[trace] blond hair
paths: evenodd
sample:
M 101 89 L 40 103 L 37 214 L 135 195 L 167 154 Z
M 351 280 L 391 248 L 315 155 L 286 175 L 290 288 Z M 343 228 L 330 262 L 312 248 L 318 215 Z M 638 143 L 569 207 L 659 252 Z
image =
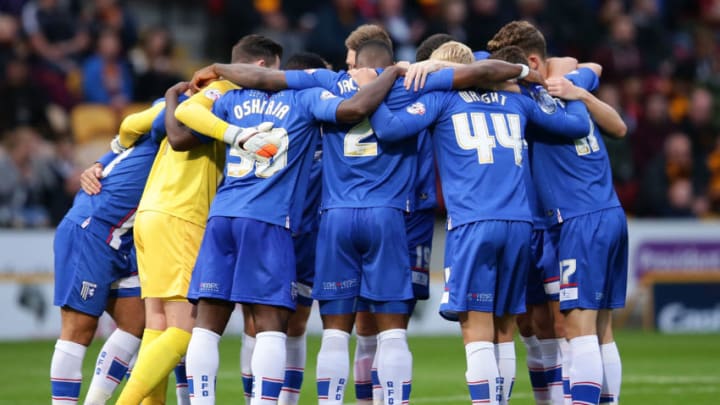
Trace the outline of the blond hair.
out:
M 456 41 L 450 41 L 443 44 L 433 51 L 430 57 L 431 60 L 439 60 L 464 64 L 469 64 L 475 61 L 472 50 L 466 45 Z

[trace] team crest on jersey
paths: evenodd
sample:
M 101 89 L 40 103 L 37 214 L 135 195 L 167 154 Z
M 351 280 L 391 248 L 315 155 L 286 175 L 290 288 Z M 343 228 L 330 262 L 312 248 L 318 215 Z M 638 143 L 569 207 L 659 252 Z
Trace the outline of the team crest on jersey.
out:
M 320 95 L 320 99 L 322 100 L 326 100 L 338 97 L 329 91 L 325 90 Z
M 83 281 L 81 286 L 81 290 L 80 294 L 83 300 L 85 300 L 85 301 L 94 296 L 96 288 L 97 288 L 97 284 L 86 281 Z
M 420 102 L 417 102 L 407 107 L 406 110 L 409 113 L 415 115 L 424 115 L 426 111 L 426 108 L 424 104 Z
M 209 89 L 204 92 L 204 95 L 209 99 L 215 101 L 219 99 L 222 95 L 222 94 L 219 90 L 215 89 Z

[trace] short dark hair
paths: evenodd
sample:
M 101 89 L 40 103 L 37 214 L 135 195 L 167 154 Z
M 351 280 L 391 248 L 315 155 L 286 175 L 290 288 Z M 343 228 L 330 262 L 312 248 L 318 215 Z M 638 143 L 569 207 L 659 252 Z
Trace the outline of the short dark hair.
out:
M 493 52 L 488 59 L 492 59 L 505 61 L 511 63 L 515 63 L 528 64 L 528 57 L 521 47 L 517 46 L 507 46 Z
M 394 54 L 392 48 L 387 45 L 384 41 L 374 40 L 368 40 L 360 45 L 356 52 L 356 66 L 362 54 L 372 53 L 370 54 L 370 58 L 381 65 L 385 66 L 393 63 Z
M 283 50 L 281 45 L 275 41 L 262 35 L 253 34 L 247 35 L 240 39 L 232 49 L 231 63 L 251 63 L 261 59 L 265 61 L 266 65 L 272 65 L 278 59 L 282 57 Z
M 288 60 L 285 65 L 285 70 L 319 69 L 325 68 L 329 65 L 322 57 L 315 53 L 307 52 L 298 52 L 291 56 Z
M 416 61 L 418 62 L 423 61 L 429 59 L 431 54 L 439 47 L 443 44 L 455 40 L 453 36 L 445 33 L 437 33 L 439 34 L 434 34 L 425 39 L 418 47 L 416 51 Z

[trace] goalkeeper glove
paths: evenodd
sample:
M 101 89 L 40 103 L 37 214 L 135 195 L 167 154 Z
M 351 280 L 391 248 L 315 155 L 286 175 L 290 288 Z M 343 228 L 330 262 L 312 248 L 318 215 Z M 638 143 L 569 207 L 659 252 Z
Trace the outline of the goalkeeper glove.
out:
M 230 144 L 237 152 L 243 151 L 253 159 L 262 163 L 267 163 L 278 151 L 280 137 L 275 131 L 270 132 L 274 123 L 268 122 L 264 122 L 255 127 L 241 128 L 230 124 L 223 137 L 225 142 Z

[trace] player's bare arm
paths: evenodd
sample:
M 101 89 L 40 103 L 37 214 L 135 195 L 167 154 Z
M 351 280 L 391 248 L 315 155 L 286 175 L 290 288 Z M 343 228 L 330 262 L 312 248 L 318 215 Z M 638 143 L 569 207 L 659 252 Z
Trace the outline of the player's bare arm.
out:
M 184 151 L 189 150 L 201 144 L 200 140 L 191 133 L 190 129 L 180 123 L 175 117 L 174 112 L 178 105 L 178 100 L 180 95 L 189 89 L 189 82 L 180 82 L 167 90 L 165 95 L 166 103 L 165 126 L 168 142 L 175 151 Z
M 515 79 L 529 83 L 535 83 L 545 86 L 545 80 L 539 72 L 529 69 L 526 65 L 514 64 L 498 60 L 485 60 L 475 62 L 469 65 L 464 65 L 454 69 L 453 84 L 453 89 L 459 89 L 477 87 L 485 87 L 492 84 Z
M 377 79 L 359 89 L 357 93 L 351 98 L 342 102 L 339 106 L 336 113 L 336 117 L 339 122 L 353 123 L 361 120 L 375 111 L 393 85 L 395 81 L 404 71 L 401 67 L 391 66 L 384 70 Z
M 404 82 L 405 88 L 409 90 L 414 83 L 414 91 L 419 91 L 419 89 L 424 87 L 429 74 L 444 68 L 455 68 L 463 66 L 463 64 L 442 60 L 435 60 L 429 59 L 424 61 L 411 64 L 407 69 Z
M 547 78 L 554 78 L 561 77 L 569 73 L 578 68 L 578 62 L 576 58 L 570 57 L 553 57 L 547 59 Z
M 616 138 L 621 138 L 625 136 L 627 132 L 627 127 L 619 113 L 612 107 L 595 96 L 590 92 L 580 87 L 576 86 L 565 77 L 548 79 L 548 91 L 550 95 L 568 100 L 579 100 L 584 103 L 592 117 L 603 130 L 606 134 Z
M 252 64 L 239 63 L 235 64 L 217 64 L 217 63 L 201 69 L 194 73 L 190 83 L 191 87 L 197 90 L 207 85 L 210 81 L 215 80 L 221 77 L 240 86 L 264 90 L 270 90 L 275 91 L 287 88 L 287 83 L 285 79 L 285 73 L 280 70 L 270 69 L 266 67 L 262 67 Z

